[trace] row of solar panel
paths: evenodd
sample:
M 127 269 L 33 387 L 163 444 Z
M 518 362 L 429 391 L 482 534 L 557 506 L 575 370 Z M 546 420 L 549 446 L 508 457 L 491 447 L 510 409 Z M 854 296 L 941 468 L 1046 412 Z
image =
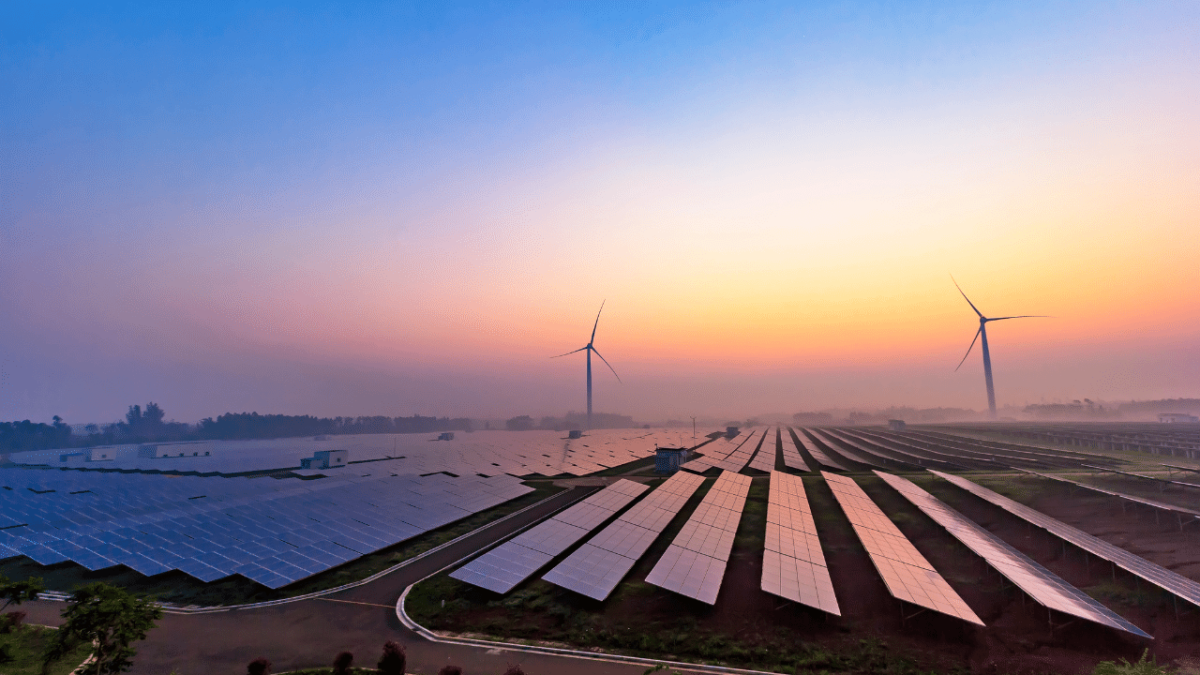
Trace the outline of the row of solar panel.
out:
M 531 489 L 510 476 L 487 478 L 439 476 L 363 479 L 324 479 L 315 481 L 259 479 L 229 485 L 231 478 L 193 479 L 212 482 L 209 492 L 224 493 L 222 499 L 186 498 L 188 492 L 167 488 L 143 498 L 132 494 L 105 513 L 105 494 L 6 490 L 5 515 L 25 522 L 0 529 L 0 558 L 23 555 L 45 565 L 71 560 L 93 571 L 121 564 L 148 576 L 176 569 L 206 582 L 238 573 L 274 589 L 528 493 Z M 257 493 L 240 490 L 245 486 L 262 487 Z M 99 486 L 104 478 L 88 478 Z M 81 499 L 91 507 L 79 510 Z M 174 482 L 159 476 L 159 482 Z
M 402 474 L 423 474 L 445 471 L 462 475 L 481 473 L 523 475 L 584 475 L 653 455 L 655 445 L 672 446 L 690 443 L 691 433 L 676 429 L 652 430 L 597 430 L 579 439 L 565 439 L 560 432 L 533 431 L 521 434 L 482 431 L 464 435 L 450 444 L 430 443 L 427 435 L 351 435 L 328 438 L 302 438 L 249 441 L 207 441 L 173 444 L 113 447 L 105 462 L 88 461 L 88 453 L 75 448 L 15 453 L 10 458 L 14 463 L 78 469 L 102 467 L 144 471 L 192 471 L 229 474 L 278 469 L 296 469 L 301 475 L 320 474 L 319 470 L 299 470 L 300 460 L 319 450 L 347 449 L 354 460 L 383 461 L 387 466 L 361 465 L 355 468 L 378 474 L 382 470 Z M 143 451 L 168 455 L 153 458 L 140 456 Z M 177 448 L 185 457 L 171 456 Z
M 500 593 L 506 593 L 584 537 L 647 490 L 646 486 L 622 479 L 484 554 L 450 575 L 455 578 Z
M 825 472 L 821 473 L 890 593 L 899 600 L 983 626 L 983 622 L 853 479 Z M 801 477 L 772 471 L 770 487 L 761 586 L 764 591 L 835 614 L 840 612 Z M 648 582 L 713 605 L 716 601 L 751 479 L 728 471 L 723 472 L 648 575 Z M 1050 609 L 1143 637 L 1149 635 L 907 480 L 878 470 L 877 475 L 1041 605 Z M 653 541 L 654 536 L 645 537 L 637 555 L 623 558 L 623 564 L 614 569 L 601 548 L 594 545 L 599 535 L 542 578 L 603 601 Z M 1143 577 L 1162 584 L 1162 568 Z M 1143 559 L 1143 570 L 1157 567 Z M 973 486 L 978 495 L 987 491 L 980 486 Z M 672 480 L 691 475 L 680 472 Z M 957 477 L 956 484 L 970 483 Z M 550 561 L 541 560 L 538 569 Z

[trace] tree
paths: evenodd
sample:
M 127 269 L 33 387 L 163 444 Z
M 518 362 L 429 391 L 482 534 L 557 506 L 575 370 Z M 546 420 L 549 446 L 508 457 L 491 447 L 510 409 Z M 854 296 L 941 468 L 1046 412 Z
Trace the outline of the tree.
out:
M 403 646 L 393 641 L 388 641 L 384 646 L 382 655 L 377 665 L 381 675 L 404 675 L 406 667 L 406 651 Z
M 264 657 L 260 657 L 248 663 L 247 670 L 248 675 L 269 675 L 272 663 Z
M 132 645 L 144 638 L 162 616 L 162 610 L 146 598 L 135 596 L 122 589 L 97 581 L 77 589 L 69 601 L 69 606 L 62 613 L 64 621 L 49 643 L 44 659 L 45 666 L 60 659 L 80 644 L 92 643 L 93 647 L 92 659 L 82 667 L 80 672 L 90 675 L 107 675 L 128 670 L 136 653 Z
M 337 654 L 333 662 L 333 675 L 348 675 L 353 662 L 353 654 L 347 651 L 343 651 Z
M 506 428 L 511 431 L 524 431 L 531 430 L 534 426 L 534 421 L 532 417 L 528 415 L 523 415 L 508 419 L 506 422 Z
M 462 675 L 462 668 L 454 665 L 447 665 L 438 670 L 438 675 Z
M 21 581 L 12 581 L 0 574 L 0 599 L 4 599 L 4 605 L 0 607 L 1 612 L 11 604 L 19 606 L 25 601 L 37 600 L 38 594 L 46 589 L 40 578 L 32 578 Z
M 143 417 L 143 423 L 152 427 L 156 427 L 161 425 L 166 414 L 159 405 L 153 401 L 147 404 Z
M 518 665 L 510 664 L 506 670 L 504 671 L 503 675 L 526 675 L 525 671 Z

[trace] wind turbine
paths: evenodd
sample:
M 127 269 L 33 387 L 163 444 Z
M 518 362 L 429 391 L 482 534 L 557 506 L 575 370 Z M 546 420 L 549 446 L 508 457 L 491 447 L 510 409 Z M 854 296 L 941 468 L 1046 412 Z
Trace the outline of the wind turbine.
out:
M 991 364 L 986 329 L 986 324 L 989 322 L 1023 318 L 1050 318 L 1043 315 L 1030 315 L 1012 316 L 992 318 L 986 317 L 975 307 L 959 286 L 952 276 L 952 281 L 979 318 L 979 328 L 972 342 L 962 360 L 955 370 L 959 369 L 971 352 L 975 343 L 982 335 L 982 341 L 981 345 L 989 409 L 989 417 L 993 420 L 997 417 Z
M 592 363 L 591 356 L 594 352 L 610 369 L 617 378 L 620 383 L 621 381 L 615 370 L 593 346 L 594 341 L 599 318 L 604 306 L 604 301 L 598 313 L 589 342 L 584 347 L 550 358 L 558 358 L 582 351 L 587 351 L 587 425 L 588 429 L 592 429 L 593 392 L 592 394 Z

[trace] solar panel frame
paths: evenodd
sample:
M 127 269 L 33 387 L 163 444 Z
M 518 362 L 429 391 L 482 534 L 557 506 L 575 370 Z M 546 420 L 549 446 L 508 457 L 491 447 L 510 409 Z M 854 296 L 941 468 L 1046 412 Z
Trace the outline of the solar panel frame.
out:
M 647 486 L 625 479 L 621 479 L 474 559 L 450 574 L 452 578 L 502 594 L 510 591 L 628 505 L 648 490 Z
M 889 591 L 896 599 L 982 626 L 985 624 L 899 530 L 858 484 L 848 477 L 822 472 L 830 488 Z
M 1014 548 L 995 535 L 975 523 L 907 479 L 880 471 L 874 472 L 915 506 L 940 525 L 951 535 L 974 552 L 1038 603 L 1053 610 L 1149 639 L 1154 639 L 1142 630 Z
M 1077 547 L 1122 569 L 1200 608 L 1200 583 L 1185 577 L 1094 536 L 999 494 L 964 478 L 929 469 L 930 473 L 944 479 L 965 490 Z
M 751 483 L 749 477 L 726 470 L 722 473 L 646 578 L 647 582 L 709 604 L 715 604 Z
M 674 518 L 705 479 L 695 474 L 677 472 L 667 480 L 543 576 L 545 581 L 601 601 L 606 599 Z
M 764 559 L 760 584 L 762 590 L 840 617 L 840 611 L 803 483 L 800 477 L 776 471 L 771 473 L 766 530 L 764 538 Z

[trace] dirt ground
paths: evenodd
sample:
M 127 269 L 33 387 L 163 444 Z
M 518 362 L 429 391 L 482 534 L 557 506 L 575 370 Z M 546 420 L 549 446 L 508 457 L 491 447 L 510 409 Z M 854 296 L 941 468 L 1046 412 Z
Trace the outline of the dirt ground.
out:
M 1200 610 L 1180 605 L 1179 620 L 1169 597 L 1098 561 L 1069 546 L 1064 557 L 1061 543 L 997 508 L 929 475 L 913 474 L 911 478 L 1011 544 L 1156 637 L 1152 642 L 1056 614 L 1052 628 L 1045 609 L 1030 601 L 893 490 L 872 475 L 855 478 L 988 625 L 981 629 L 928 611 L 915 615 L 892 599 L 823 480 L 808 476 L 805 481 L 843 617 L 832 617 L 760 591 L 767 478 L 755 479 L 718 601 L 714 607 L 665 591 L 642 581 L 703 495 L 698 493 L 609 599 L 601 604 L 534 578 L 503 598 L 441 575 L 419 585 L 410 596 L 408 611 L 431 629 L 550 641 L 661 658 L 708 661 L 779 671 L 1037 673 L 1088 673 L 1100 660 L 1137 659 L 1146 647 L 1161 663 L 1185 663 L 1200 657 Z M 1189 577 L 1200 578 L 1200 529 L 1193 525 L 1181 533 L 1172 517 L 1155 526 L 1153 514 L 1142 509 L 1122 511 L 1118 499 L 1081 492 L 1039 478 L 980 479 L 996 490 Z

